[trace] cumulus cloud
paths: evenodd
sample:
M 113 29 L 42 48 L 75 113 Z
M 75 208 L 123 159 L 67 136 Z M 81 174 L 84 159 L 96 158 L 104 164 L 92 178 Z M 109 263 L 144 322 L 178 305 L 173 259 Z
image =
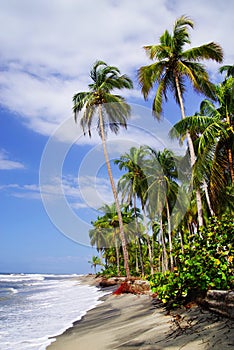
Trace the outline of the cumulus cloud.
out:
M 91 66 L 96 59 L 101 59 L 110 64 L 118 66 L 122 72 L 130 75 L 135 82 L 135 90 L 122 93 L 129 99 L 137 99 L 142 100 L 136 80 L 136 69 L 148 62 L 142 47 L 146 44 L 150 44 L 158 42 L 159 37 L 166 28 L 171 29 L 176 17 L 185 14 L 192 16 L 195 22 L 195 30 L 191 32 L 193 46 L 210 41 L 215 41 L 221 44 L 225 53 L 225 63 L 232 64 L 234 58 L 229 39 L 232 32 L 232 16 L 234 8 L 234 1 L 223 2 L 216 0 L 199 1 L 185 0 L 148 0 L 147 2 L 126 0 L 115 1 L 103 0 L 99 1 L 87 0 L 83 1 L 71 0 L 20 0 L 0 1 L 0 13 L 1 27 L 5 29 L 0 32 L 0 42 L 1 46 L 0 103 L 12 111 L 16 112 L 18 116 L 26 126 L 43 135 L 50 135 L 62 121 L 72 115 L 72 97 L 75 92 L 86 89 L 89 82 L 89 71 Z M 216 79 L 217 64 L 208 63 L 208 67 Z

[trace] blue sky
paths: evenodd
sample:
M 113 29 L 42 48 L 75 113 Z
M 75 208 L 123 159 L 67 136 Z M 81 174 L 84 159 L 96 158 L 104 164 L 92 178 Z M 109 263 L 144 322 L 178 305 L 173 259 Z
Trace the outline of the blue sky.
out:
M 134 6 L 131 0 L 120 1 L 64 0 L 0 0 L 0 18 L 1 22 L 0 43 L 0 113 L 1 127 L 0 150 L 0 272 L 34 272 L 85 273 L 91 271 L 88 261 L 97 250 L 90 247 L 87 235 L 91 220 L 96 218 L 98 208 L 105 202 L 112 202 L 111 195 L 98 136 L 94 133 L 91 140 L 83 137 L 79 126 L 74 124 L 72 113 L 72 97 L 75 92 L 86 90 L 89 82 L 89 71 L 95 60 L 100 59 L 119 68 L 121 72 L 129 75 L 134 80 L 134 90 L 122 92 L 135 111 L 128 132 L 122 132 L 116 137 L 109 135 L 108 145 L 111 158 L 115 158 L 132 146 L 147 142 L 153 146 L 166 145 L 168 141 L 166 133 L 172 123 L 179 119 L 179 111 L 171 100 L 164 110 L 165 121 L 159 125 L 153 120 L 150 110 L 151 101 L 144 102 L 136 81 L 136 70 L 141 66 L 149 63 L 142 48 L 144 45 L 158 42 L 159 37 L 166 28 L 170 30 L 176 18 L 182 14 L 188 14 L 195 21 L 195 30 L 191 31 L 192 47 L 211 41 L 218 42 L 223 48 L 225 56 L 224 64 L 234 64 L 234 55 L 230 39 L 232 35 L 234 2 L 230 0 L 223 2 L 216 0 L 195 1 L 189 0 L 160 0 L 134 1 Z M 198 110 L 200 97 L 188 93 L 186 103 L 186 113 L 191 114 Z M 220 77 L 217 73 L 218 65 L 214 63 L 206 63 L 213 81 L 218 82 Z M 119 175 L 116 168 L 113 173 L 116 179 Z

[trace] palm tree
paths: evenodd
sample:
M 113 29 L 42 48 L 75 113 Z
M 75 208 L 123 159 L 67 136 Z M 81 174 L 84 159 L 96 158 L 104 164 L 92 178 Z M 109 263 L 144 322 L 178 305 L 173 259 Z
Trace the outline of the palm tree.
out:
M 108 228 L 106 223 L 104 219 L 103 221 L 103 218 L 98 216 L 96 220 L 97 221 L 92 221 L 91 223 L 93 226 L 93 228 L 89 230 L 89 234 L 90 240 L 91 245 L 93 246 L 95 245 L 97 250 L 100 254 L 100 258 L 102 261 L 102 252 L 105 248 L 107 245 L 107 241 L 106 232 Z
M 165 148 L 162 152 L 154 150 L 150 147 L 146 146 L 145 149 L 148 153 L 150 157 L 148 164 L 146 172 L 149 185 L 147 190 L 149 199 L 149 210 L 152 210 L 152 205 L 158 214 L 160 222 L 160 227 L 161 237 L 163 248 L 163 253 L 165 261 L 164 264 L 166 270 L 167 268 L 167 256 L 164 236 L 163 229 L 163 212 L 165 207 L 167 219 L 167 227 L 170 252 L 170 260 L 171 270 L 174 270 L 173 252 L 172 239 L 171 216 L 172 204 L 175 203 L 175 198 L 177 197 L 178 189 L 178 185 L 176 181 L 178 177 L 176 166 L 175 158 L 172 152 Z
M 92 82 L 89 86 L 89 91 L 76 93 L 73 97 L 73 108 L 75 120 L 77 122 L 79 113 L 80 115 L 81 113 L 80 124 L 83 129 L 84 135 L 87 130 L 91 138 L 91 127 L 95 120 L 100 138 L 101 137 L 106 164 L 113 194 L 119 219 L 120 233 L 123 249 L 125 268 L 127 278 L 130 278 L 130 274 L 128 260 L 128 254 L 126 244 L 120 207 L 117 193 L 113 177 L 108 154 L 106 144 L 107 129 L 109 127 L 112 132 L 118 133 L 120 126 L 127 128 L 127 120 L 130 116 L 130 106 L 126 103 L 124 98 L 118 95 L 110 93 L 115 89 L 122 89 L 124 88 L 131 89 L 133 86 L 131 79 L 125 75 L 120 75 L 120 72 L 118 68 L 113 66 L 108 66 L 104 61 L 96 61 L 91 70 L 90 75 Z
M 221 119 L 227 123 L 227 128 L 229 136 L 229 142 L 226 142 L 227 146 L 227 152 L 228 156 L 230 173 L 233 186 L 234 182 L 233 158 L 233 151 L 232 146 L 233 148 L 234 126 L 234 66 L 224 66 L 219 69 L 222 73 L 226 68 L 227 75 L 223 83 L 217 86 L 217 95 L 219 103 L 219 107 L 217 110 L 219 114 Z
M 226 72 L 226 78 L 230 77 L 234 77 L 234 65 L 227 65 L 220 67 L 219 72 L 220 70 L 220 73 Z
M 119 251 L 118 234 L 117 229 L 119 226 L 119 221 L 118 214 L 117 212 L 115 203 L 111 204 L 113 205 L 104 204 L 99 210 L 103 212 L 104 214 L 103 219 L 108 227 L 112 232 L 112 236 L 115 247 L 116 256 L 117 268 L 117 273 L 119 277 L 120 275 L 120 262 Z M 122 218 L 123 220 L 123 216 L 121 212 Z
M 143 256 L 141 243 L 140 238 L 136 207 L 137 209 L 137 198 L 141 199 L 140 200 L 143 212 L 145 207 L 146 199 L 145 194 L 147 191 L 148 186 L 147 179 L 144 173 L 144 164 L 145 160 L 144 158 L 145 154 L 143 145 L 138 148 L 132 146 L 128 153 L 123 154 L 119 159 L 115 160 L 115 164 L 118 164 L 120 170 L 124 169 L 128 172 L 122 175 L 118 183 L 118 189 L 122 194 L 122 200 L 127 199 L 127 203 L 133 207 L 135 214 L 135 221 L 136 229 L 138 240 L 140 257 L 141 271 L 143 277 L 145 273 L 144 271 Z M 148 245 L 151 269 L 151 274 L 153 274 L 153 266 L 152 251 L 150 245 L 150 241 L 147 233 L 146 234 Z
M 102 219 L 104 231 L 107 235 L 107 238 L 110 246 L 114 245 L 115 247 L 117 269 L 118 277 L 120 274 L 120 265 L 119 242 L 119 221 L 115 203 L 110 204 L 112 205 L 104 204 L 99 210 L 104 213 Z M 123 205 L 121 208 L 121 213 L 124 226 L 124 232 L 128 238 L 127 244 L 128 242 L 128 250 L 130 241 L 131 242 L 133 234 L 133 223 L 135 218 L 135 214 L 133 209 L 129 209 L 129 206 Z M 137 210 L 137 216 L 139 216 L 138 208 Z
M 96 269 L 97 265 L 102 265 L 101 259 L 99 257 L 95 256 L 93 256 L 91 261 L 89 261 L 87 262 L 91 264 L 91 267 L 94 267 L 94 271 L 96 275 Z
M 164 98 L 167 102 L 167 91 L 173 91 L 175 100 L 180 106 L 182 120 L 185 118 L 184 97 L 186 80 L 190 81 L 195 91 L 199 92 L 212 99 L 215 99 L 215 90 L 214 85 L 210 82 L 208 74 L 206 70 L 202 64 L 197 61 L 201 60 L 210 59 L 218 62 L 222 62 L 223 56 L 222 48 L 217 44 L 213 42 L 197 47 L 191 48 L 184 50 L 184 46 L 191 43 L 188 28 L 193 28 L 193 21 L 186 16 L 182 16 L 176 20 L 172 35 L 166 30 L 160 38 L 160 43 L 157 45 L 144 46 L 146 53 L 151 60 L 157 60 L 152 64 L 141 67 L 138 72 L 138 77 L 145 100 L 156 83 L 158 85 L 156 93 L 153 103 L 153 114 L 160 119 L 160 115 L 162 111 L 162 103 Z M 201 197 L 199 189 L 196 189 L 196 197 L 198 212 L 198 220 L 199 226 L 203 226 L 203 221 Z M 191 166 L 193 167 L 196 159 L 192 139 L 188 130 L 187 132 L 187 138 L 190 154 Z
M 225 192 L 225 188 L 230 182 L 233 186 L 233 153 L 234 135 L 231 124 L 231 117 L 233 113 L 231 109 L 231 105 L 233 106 L 234 99 L 231 93 L 232 89 L 227 89 L 226 83 L 232 83 L 231 85 L 234 89 L 234 78 L 229 78 L 224 85 L 217 86 L 217 96 L 220 104 L 218 108 L 211 101 L 207 100 L 202 101 L 200 108 L 200 112 L 176 123 L 170 133 L 172 137 L 179 137 L 184 138 L 187 129 L 193 134 L 197 157 L 193 170 L 194 174 L 194 178 L 198 185 L 203 187 L 210 213 L 214 215 L 220 206 L 221 202 L 224 204 L 226 197 Z M 225 95 L 227 94 L 229 98 Z

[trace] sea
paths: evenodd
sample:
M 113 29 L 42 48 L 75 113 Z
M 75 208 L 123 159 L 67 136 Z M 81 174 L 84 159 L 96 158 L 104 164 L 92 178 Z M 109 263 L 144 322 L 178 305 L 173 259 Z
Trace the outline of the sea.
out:
M 98 299 L 108 293 L 97 289 L 95 286 L 90 286 L 79 283 L 79 275 L 63 275 L 41 274 L 0 274 L 0 350 L 45 350 L 48 345 L 54 341 L 56 336 L 62 333 L 67 329 L 72 326 L 74 322 L 82 318 L 82 317 L 89 310 L 102 302 Z

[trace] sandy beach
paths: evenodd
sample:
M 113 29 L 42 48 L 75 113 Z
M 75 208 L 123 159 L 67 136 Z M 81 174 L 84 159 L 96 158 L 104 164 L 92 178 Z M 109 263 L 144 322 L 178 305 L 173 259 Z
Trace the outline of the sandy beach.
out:
M 179 349 L 188 350 L 213 349 L 218 350 L 233 349 L 234 345 L 234 322 L 228 319 L 204 310 L 197 306 L 194 306 L 189 309 L 181 309 L 172 311 L 169 315 L 164 308 L 153 300 L 150 295 L 135 295 L 131 294 L 115 295 L 110 294 L 102 298 L 102 303 L 95 308 L 89 311 L 81 320 L 77 322 L 63 334 L 57 337 L 55 342 L 48 346 L 46 350 L 113 350 L 117 349 L 130 350 L 130 349 L 153 350 L 165 349 L 172 350 Z M 95 280 L 89 278 L 83 280 L 82 283 L 96 284 Z

